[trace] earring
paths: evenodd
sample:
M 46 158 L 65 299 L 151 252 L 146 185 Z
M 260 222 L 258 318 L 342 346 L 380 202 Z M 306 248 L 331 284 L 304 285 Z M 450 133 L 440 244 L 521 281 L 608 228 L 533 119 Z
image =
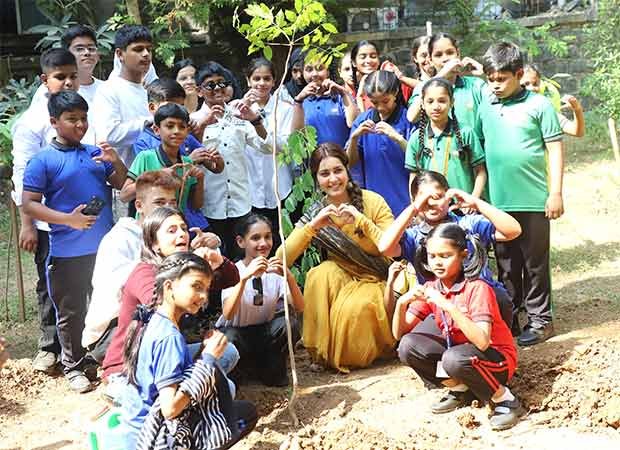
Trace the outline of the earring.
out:
M 347 188 L 350 189 L 352 189 L 354 187 L 352 182 L 350 179 L 347 184 Z

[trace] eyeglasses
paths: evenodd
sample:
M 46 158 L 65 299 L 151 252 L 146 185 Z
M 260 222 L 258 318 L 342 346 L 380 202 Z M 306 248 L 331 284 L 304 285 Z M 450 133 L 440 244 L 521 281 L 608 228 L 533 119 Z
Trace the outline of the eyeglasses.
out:
M 77 53 L 79 54 L 92 53 L 96 53 L 99 49 L 95 46 L 77 46 L 72 49 Z
M 262 279 L 260 278 L 253 278 L 252 281 L 252 287 L 254 291 L 253 304 L 253 305 L 258 306 L 262 306 L 263 304 L 263 290 Z
M 218 82 L 210 81 L 206 83 L 201 85 L 200 88 L 201 89 L 208 91 L 212 91 L 216 89 L 223 89 L 227 87 L 231 86 L 232 83 L 229 81 L 220 81 Z

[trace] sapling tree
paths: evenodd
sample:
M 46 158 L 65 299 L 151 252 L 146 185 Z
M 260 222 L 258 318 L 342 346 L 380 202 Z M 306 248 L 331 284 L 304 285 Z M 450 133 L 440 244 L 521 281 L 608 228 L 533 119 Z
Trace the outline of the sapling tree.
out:
M 306 144 L 316 144 L 316 130 L 307 129 L 292 134 L 282 157 L 278 157 L 276 139 L 278 130 L 277 115 L 280 93 L 284 85 L 292 52 L 295 47 L 301 47 L 306 56 L 305 61 L 314 64 L 330 65 L 334 57 L 339 57 L 346 44 L 327 48 L 331 35 L 338 32 L 335 26 L 328 21 L 328 16 L 323 4 L 315 0 L 294 0 L 294 10 L 287 9 L 275 11 L 263 3 L 259 4 L 251 4 L 243 11 L 251 19 L 246 23 L 242 23 L 237 9 L 232 19 L 234 26 L 249 42 L 248 54 L 260 52 L 270 61 L 273 55 L 273 47 L 282 46 L 287 52 L 282 77 L 274 94 L 275 98 L 273 115 L 274 121 L 272 148 L 272 158 L 274 170 L 274 191 L 277 202 L 280 239 L 285 249 L 285 231 L 293 228 L 287 213 L 283 221 L 283 212 L 278 190 L 278 163 L 294 161 L 301 164 L 304 154 L 299 148 L 314 148 Z M 298 382 L 295 364 L 290 319 L 290 313 L 286 290 L 284 304 L 293 387 L 288 407 L 295 426 L 299 423 L 294 408 L 296 399 Z M 305 193 L 313 190 L 313 184 L 310 175 L 307 171 L 294 183 L 292 195 L 297 202 L 304 201 Z M 285 250 L 283 254 L 283 267 L 288 267 Z M 290 208 L 294 207 L 293 201 L 288 201 Z

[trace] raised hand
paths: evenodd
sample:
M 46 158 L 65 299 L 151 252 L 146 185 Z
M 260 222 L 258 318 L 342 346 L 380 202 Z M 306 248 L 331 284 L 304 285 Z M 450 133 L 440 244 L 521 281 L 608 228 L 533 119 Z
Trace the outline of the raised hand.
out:
M 284 275 L 284 271 L 282 261 L 278 258 L 274 256 L 268 260 L 268 267 L 266 271 L 268 273 L 275 273 L 280 275 Z
M 450 208 L 451 211 L 456 209 L 460 209 L 467 213 L 474 212 L 478 210 L 477 198 L 470 194 L 458 189 L 452 188 L 445 193 L 445 198 L 449 200 L 454 200 L 455 202 Z
M 335 225 L 334 221 L 332 220 L 331 216 L 339 216 L 338 208 L 335 205 L 331 204 L 323 208 L 312 220 L 309 224 L 314 230 L 318 230 L 326 226 Z
M 188 230 L 195 233 L 195 237 L 190 244 L 192 249 L 196 249 L 202 247 L 207 247 L 213 249 L 215 249 L 221 246 L 221 240 L 216 234 L 209 232 L 203 232 L 199 227 L 193 227 Z
M 101 152 L 96 156 L 91 159 L 98 163 L 105 162 L 103 161 L 113 163 L 119 160 L 119 157 L 116 151 L 111 145 L 106 142 L 102 142 L 98 144 L 98 146 Z
M 263 256 L 258 256 L 252 260 L 241 275 L 241 278 L 247 280 L 252 277 L 256 277 L 260 276 L 267 271 L 269 265 L 269 261 Z
M 375 124 L 371 119 L 367 119 L 359 125 L 357 129 L 351 134 L 351 138 L 359 138 L 359 137 L 368 133 L 371 133 L 375 131 Z

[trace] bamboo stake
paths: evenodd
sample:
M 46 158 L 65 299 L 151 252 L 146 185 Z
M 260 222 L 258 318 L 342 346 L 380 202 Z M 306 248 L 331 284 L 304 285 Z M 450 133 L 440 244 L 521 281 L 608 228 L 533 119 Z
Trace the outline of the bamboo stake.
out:
M 611 141 L 612 147 L 617 165 L 620 167 L 620 146 L 618 141 L 616 124 L 614 119 L 610 117 L 608 120 L 608 125 Z
M 11 255 L 11 250 L 13 238 L 14 230 L 13 223 L 11 220 L 10 227 L 9 238 L 7 250 L 7 260 L 6 267 L 5 286 L 4 298 L 5 314 L 5 320 L 8 321 L 9 319 L 8 290 L 9 280 L 10 265 Z
M 17 218 L 17 209 L 15 204 L 11 199 L 10 204 L 11 229 L 14 230 L 15 238 L 13 244 L 15 248 L 16 260 L 17 278 L 19 301 L 19 317 L 21 322 L 25 322 L 26 319 L 25 314 L 25 298 L 23 277 L 21 255 L 19 244 L 19 230 Z

